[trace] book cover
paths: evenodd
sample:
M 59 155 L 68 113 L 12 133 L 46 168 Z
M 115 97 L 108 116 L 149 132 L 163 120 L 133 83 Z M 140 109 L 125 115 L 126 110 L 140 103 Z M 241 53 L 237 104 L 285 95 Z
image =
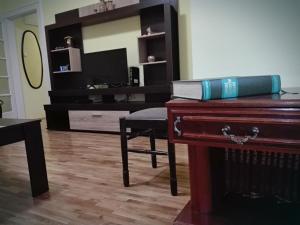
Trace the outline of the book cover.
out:
M 212 79 L 198 80 L 174 81 L 172 86 L 173 92 L 173 97 L 174 97 L 203 100 L 234 98 L 238 97 L 259 95 L 280 93 L 281 89 L 281 80 L 279 75 L 265 75 L 261 76 L 234 77 L 228 77 Z

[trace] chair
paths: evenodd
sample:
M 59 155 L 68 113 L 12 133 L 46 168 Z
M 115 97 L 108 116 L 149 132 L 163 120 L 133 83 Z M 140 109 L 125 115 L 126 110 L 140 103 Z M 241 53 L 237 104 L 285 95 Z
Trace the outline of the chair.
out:
M 175 145 L 168 140 L 168 151 L 161 151 L 156 149 L 155 142 L 156 135 L 154 131 L 162 129 L 167 130 L 167 108 L 148 108 L 150 109 L 141 110 L 133 113 L 125 117 L 120 118 L 121 146 L 122 157 L 123 171 L 123 182 L 125 187 L 129 187 L 129 181 L 128 158 L 128 152 L 150 154 L 153 168 L 157 168 L 157 162 L 156 155 L 168 155 L 169 162 L 170 178 L 170 182 L 171 194 L 176 197 L 177 193 L 177 187 L 176 168 L 175 149 Z M 134 149 L 128 148 L 128 140 L 135 138 L 142 135 L 149 135 L 150 143 L 150 150 L 138 149 Z M 130 127 L 133 131 L 128 135 L 126 130 Z

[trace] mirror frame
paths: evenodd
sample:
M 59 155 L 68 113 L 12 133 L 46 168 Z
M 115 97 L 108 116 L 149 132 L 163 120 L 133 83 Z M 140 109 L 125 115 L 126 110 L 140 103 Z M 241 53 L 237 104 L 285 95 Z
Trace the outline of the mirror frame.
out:
M 42 85 L 43 81 L 43 63 L 41 50 L 37 37 L 34 32 L 33 32 L 30 30 L 25 30 L 23 33 L 22 37 L 21 48 L 22 63 L 24 72 L 26 77 L 27 81 L 31 88 L 35 89 L 39 89 Z M 38 48 L 41 60 L 41 75 L 40 82 L 38 86 L 34 86 L 31 82 L 26 69 L 24 58 L 24 40 L 27 33 L 32 33 L 36 41 Z

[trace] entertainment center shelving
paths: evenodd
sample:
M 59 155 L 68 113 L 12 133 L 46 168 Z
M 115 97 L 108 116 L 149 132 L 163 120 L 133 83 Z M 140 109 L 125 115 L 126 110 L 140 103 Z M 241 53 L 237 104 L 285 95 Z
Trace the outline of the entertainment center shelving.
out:
M 179 57 L 178 34 L 178 21 L 177 14 L 178 4 L 176 0 L 141 0 L 140 3 L 131 5 L 116 9 L 83 17 L 79 17 L 79 9 L 72 10 L 55 15 L 56 23 L 45 27 L 46 33 L 51 84 L 52 89 L 49 93 L 51 104 L 44 106 L 46 112 L 47 124 L 48 129 L 57 130 L 74 130 L 119 132 L 118 122 L 119 117 L 141 109 L 164 106 L 165 102 L 169 100 L 171 96 L 171 90 L 170 85 L 172 81 L 179 79 Z M 140 63 L 143 67 L 144 73 L 144 87 L 130 87 L 132 86 L 95 89 L 86 89 L 90 78 L 86 76 L 84 66 L 84 56 L 82 32 L 82 27 L 140 15 L 141 31 L 141 35 L 137 37 L 137 41 L 139 48 Z M 135 94 L 141 94 L 145 96 L 145 101 L 129 102 L 118 102 L 114 101 L 114 95 L 132 95 Z M 64 37 L 71 36 L 73 41 L 72 48 L 56 50 L 57 47 L 64 46 Z M 90 102 L 91 96 L 102 96 L 103 102 Z M 147 62 L 147 56 L 155 54 L 156 62 Z M 60 71 L 60 65 L 70 65 L 67 71 Z M 146 36 L 149 25 L 154 33 Z M 93 123 L 93 127 L 88 125 Z

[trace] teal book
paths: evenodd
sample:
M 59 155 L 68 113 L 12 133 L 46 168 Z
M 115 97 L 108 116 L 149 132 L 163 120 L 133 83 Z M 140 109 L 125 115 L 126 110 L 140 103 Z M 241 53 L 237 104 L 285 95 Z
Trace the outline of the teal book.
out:
M 281 80 L 279 75 L 262 75 L 262 76 L 230 77 L 225 77 L 213 79 L 195 80 L 189 80 L 173 81 L 172 89 L 173 93 L 173 97 L 202 100 L 223 99 L 250 96 L 272 94 L 279 93 L 281 90 Z

